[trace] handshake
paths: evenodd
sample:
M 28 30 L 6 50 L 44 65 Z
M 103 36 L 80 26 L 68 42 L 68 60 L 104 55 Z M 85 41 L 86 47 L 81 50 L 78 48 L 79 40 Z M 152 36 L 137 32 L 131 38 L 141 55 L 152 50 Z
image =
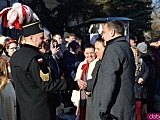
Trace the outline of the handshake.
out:
M 78 79 L 74 81 L 77 81 L 78 85 L 80 90 L 83 90 L 87 88 L 87 82 L 83 81 L 84 80 L 82 80 Z

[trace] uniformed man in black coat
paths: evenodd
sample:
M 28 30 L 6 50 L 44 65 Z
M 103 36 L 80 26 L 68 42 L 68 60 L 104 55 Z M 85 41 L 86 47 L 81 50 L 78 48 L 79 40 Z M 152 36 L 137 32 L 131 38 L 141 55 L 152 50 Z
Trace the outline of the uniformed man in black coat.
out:
M 75 89 L 78 88 L 78 83 L 79 85 L 82 81 L 75 82 L 69 83 L 68 84 L 66 80 L 56 80 L 51 77 L 51 73 L 50 69 L 47 64 L 45 59 L 42 54 L 38 49 L 42 42 L 44 37 L 43 29 L 40 21 L 36 21 L 24 26 L 23 27 L 23 31 L 25 39 L 25 43 L 23 47 L 21 49 L 14 53 L 11 59 L 11 68 L 13 79 L 15 84 L 15 88 L 18 102 L 20 107 L 20 114 L 21 120 L 51 120 L 50 115 L 50 113 L 48 103 L 48 91 L 52 91 L 53 92 L 61 90 L 67 90 L 75 88 Z M 85 87 L 85 82 L 84 85 Z

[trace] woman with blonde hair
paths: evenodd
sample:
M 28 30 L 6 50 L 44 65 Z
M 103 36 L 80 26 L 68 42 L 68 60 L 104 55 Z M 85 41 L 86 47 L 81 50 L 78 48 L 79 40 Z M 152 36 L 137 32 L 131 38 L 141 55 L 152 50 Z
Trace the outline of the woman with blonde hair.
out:
M 9 78 L 8 80 L 8 71 L 6 61 L 2 58 L 0 58 L 0 120 L 16 120 L 16 98 L 15 91 L 11 82 Z
M 18 39 L 18 47 L 21 48 L 25 43 L 25 39 L 23 35 L 21 35 Z

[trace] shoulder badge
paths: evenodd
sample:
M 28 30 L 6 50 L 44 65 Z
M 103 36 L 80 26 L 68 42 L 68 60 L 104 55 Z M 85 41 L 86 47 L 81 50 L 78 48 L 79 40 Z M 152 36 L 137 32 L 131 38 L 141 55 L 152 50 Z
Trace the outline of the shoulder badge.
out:
M 41 71 L 40 69 L 40 76 L 43 81 L 49 81 L 51 72 L 50 68 L 48 66 L 48 73 L 43 73 L 42 69 Z
M 38 63 L 42 63 L 43 61 L 42 57 L 41 59 L 40 57 L 38 60 Z

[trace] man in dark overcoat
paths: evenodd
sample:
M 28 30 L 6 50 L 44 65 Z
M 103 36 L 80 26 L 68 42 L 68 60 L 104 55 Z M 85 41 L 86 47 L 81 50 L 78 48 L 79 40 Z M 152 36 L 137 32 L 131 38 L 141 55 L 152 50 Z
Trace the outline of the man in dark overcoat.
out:
M 44 38 L 44 34 L 42 26 L 40 21 L 36 21 L 23 26 L 23 31 L 25 39 L 25 43 L 23 47 L 21 49 L 14 53 L 11 59 L 11 70 L 13 78 L 15 85 L 16 95 L 20 110 L 20 116 L 21 120 L 51 120 L 49 107 L 48 102 L 48 92 L 53 92 L 61 90 L 69 90 L 74 87 L 77 88 L 77 83 L 74 82 L 70 83 L 65 80 L 59 80 L 52 78 L 50 68 L 49 68 L 45 58 L 43 56 L 41 52 L 39 52 L 39 48 Z
M 92 110 L 91 108 L 92 118 L 89 120 L 135 120 L 135 105 L 134 88 L 135 64 L 134 57 L 129 45 L 124 36 L 124 26 L 122 22 L 120 21 L 109 21 L 104 25 L 102 38 L 105 40 L 106 46 L 103 56 L 102 61 L 98 69 L 95 79 L 89 80 L 87 82 L 87 87 L 86 91 L 90 91 L 93 93 L 91 94 L 92 100 Z

